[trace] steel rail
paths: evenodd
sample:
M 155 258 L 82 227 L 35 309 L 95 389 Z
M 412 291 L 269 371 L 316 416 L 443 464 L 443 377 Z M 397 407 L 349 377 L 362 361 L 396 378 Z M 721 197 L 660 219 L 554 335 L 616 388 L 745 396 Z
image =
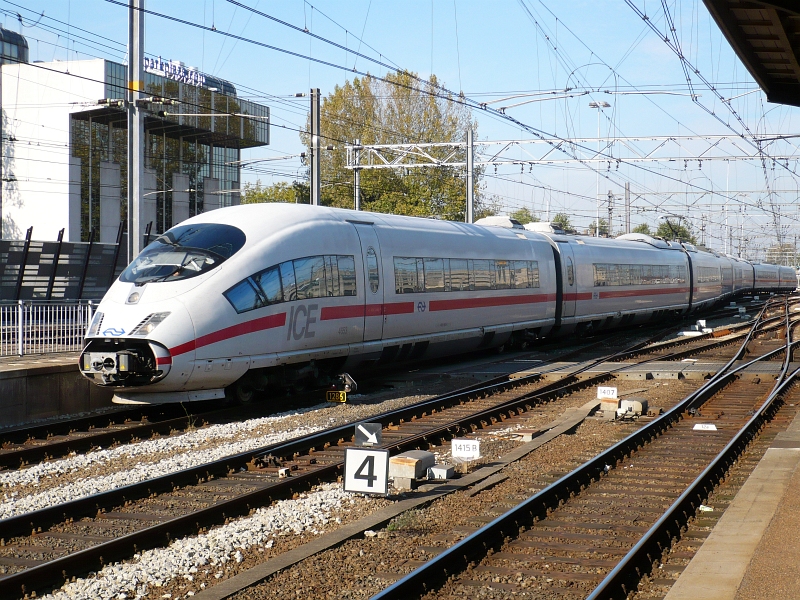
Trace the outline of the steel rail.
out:
M 711 491 L 716 487 L 768 418 L 779 408 L 777 400 L 789 389 L 800 372 L 800 367 L 787 376 L 792 352 L 791 330 L 787 303 L 786 320 L 786 351 L 783 367 L 774 387 L 762 405 L 718 455 L 675 501 L 620 561 L 587 598 L 591 600 L 626 598 L 631 591 L 635 590 L 641 577 L 653 569 L 655 561 L 660 560 L 664 552 L 671 546 L 673 538 L 680 537 L 683 525 L 693 516 Z
M 599 454 L 549 486 L 541 490 L 519 505 L 490 522 L 374 596 L 371 600 L 404 600 L 422 595 L 437 587 L 449 577 L 466 569 L 470 563 L 483 557 L 488 550 L 507 537 L 517 537 L 521 528 L 527 527 L 538 517 L 546 516 L 547 512 L 603 476 L 608 465 L 615 465 L 669 428 L 691 406 L 705 402 L 734 379 L 737 373 L 756 363 L 782 352 L 790 353 L 790 347 L 786 346 L 766 353 L 733 369 L 733 365 L 743 354 L 756 331 L 769 305 L 767 303 L 762 309 L 738 351 L 720 371 L 697 390 L 688 395 L 674 407 L 616 444 Z
M 230 517 L 245 514 L 253 508 L 309 488 L 320 481 L 335 477 L 344 465 L 342 460 L 286 479 L 191 513 L 177 517 L 28 569 L 0 578 L 0 596 L 24 594 L 63 583 L 68 576 L 99 569 L 110 562 L 125 559 L 144 549 L 164 545 L 177 536 L 196 533 L 203 524 L 216 523 Z M 107 507 L 185 485 L 195 484 L 220 474 L 235 472 L 249 463 L 273 457 L 291 457 L 302 452 L 338 443 L 352 435 L 354 422 L 306 437 L 227 457 L 204 465 L 7 519 L 0 520 L 0 538 L 6 539 L 18 535 L 25 535 L 40 528 L 45 529 L 71 518 L 94 515 Z M 512 381 L 505 376 L 470 386 L 409 407 L 394 410 L 369 419 L 386 425 L 407 420 L 474 399 L 505 391 L 537 380 L 539 376 L 534 375 Z M 383 446 L 394 451 L 418 447 L 436 436 L 449 435 L 470 423 L 482 423 L 507 410 L 504 406 L 529 402 L 531 394 L 541 397 L 556 396 L 572 388 L 587 385 L 586 381 L 565 382 L 560 380 L 493 408 L 470 415 Z M 598 365 L 609 357 L 595 361 Z M 632 347 L 648 344 L 647 340 Z

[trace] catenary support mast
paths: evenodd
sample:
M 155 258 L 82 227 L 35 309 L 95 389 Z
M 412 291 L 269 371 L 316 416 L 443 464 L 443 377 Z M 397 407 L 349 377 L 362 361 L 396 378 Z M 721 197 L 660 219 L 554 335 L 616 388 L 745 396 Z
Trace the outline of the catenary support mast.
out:
M 144 25 L 144 0 L 130 0 L 129 7 L 128 77 L 128 147 L 127 152 L 128 172 L 127 185 L 128 209 L 127 214 L 128 244 L 128 263 L 138 255 L 142 248 L 141 221 L 143 197 L 142 180 L 144 164 L 144 121 L 141 108 L 136 104 L 144 88 L 143 59 Z

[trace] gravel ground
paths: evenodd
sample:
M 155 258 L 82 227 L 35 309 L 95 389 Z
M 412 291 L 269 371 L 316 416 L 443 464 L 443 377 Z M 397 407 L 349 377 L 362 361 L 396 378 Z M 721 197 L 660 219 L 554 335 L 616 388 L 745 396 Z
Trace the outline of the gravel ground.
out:
M 233 597 L 238 600 L 285 598 L 289 597 L 345 599 L 368 598 L 434 555 L 436 548 L 447 548 L 490 519 L 528 497 L 550 480 L 565 473 L 632 431 L 636 424 L 621 424 L 588 419 L 571 435 L 563 435 L 536 450 L 524 459 L 511 465 L 502 472 L 510 478 L 505 481 L 472 497 L 468 491 L 460 491 L 440 499 L 427 508 L 402 515 L 389 524 L 378 536 L 351 540 L 334 550 L 324 552 L 273 577 L 264 583 L 244 591 Z M 652 403 L 667 407 L 695 386 L 681 382 L 660 383 L 618 380 L 616 384 L 620 392 L 650 386 L 650 391 L 643 393 Z M 567 406 L 579 406 L 596 396 L 593 388 L 538 409 L 527 426 L 533 427 L 551 421 L 560 415 Z M 489 450 L 509 450 L 519 443 L 498 439 Z
M 3 490 L 3 500 L 0 504 L 0 518 L 6 518 L 202 464 L 237 453 L 303 436 L 324 428 L 362 420 L 376 414 L 418 402 L 431 396 L 417 393 L 422 389 L 390 391 L 367 395 L 353 395 L 346 404 L 323 404 L 306 409 L 234 423 L 207 426 L 180 434 L 133 443 L 41 463 L 20 470 L 0 472 L 0 486 Z M 433 386 L 425 385 L 425 391 L 437 393 L 473 383 L 472 379 L 451 379 Z

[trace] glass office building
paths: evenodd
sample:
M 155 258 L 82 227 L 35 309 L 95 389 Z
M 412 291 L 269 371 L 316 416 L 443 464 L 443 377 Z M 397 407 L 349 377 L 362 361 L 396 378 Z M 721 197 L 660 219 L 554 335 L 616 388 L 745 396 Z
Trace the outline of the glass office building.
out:
M 145 119 L 145 199 L 152 203 L 154 211 L 149 212 L 153 234 L 163 232 L 184 218 L 215 208 L 238 204 L 240 183 L 240 149 L 269 144 L 269 108 L 237 97 L 235 87 L 227 81 L 206 76 L 179 63 L 148 59 L 145 64 L 156 67 L 145 75 L 145 95 L 156 100 L 148 106 Z M 104 206 L 114 206 L 101 201 L 118 189 L 120 210 L 119 221 L 125 220 L 127 212 L 127 112 L 117 101 L 125 99 L 126 66 L 103 59 L 103 97 L 107 103 L 70 113 L 69 151 L 80 171 L 74 169 L 69 179 L 79 178 L 81 240 L 88 240 L 91 231 L 100 232 L 105 221 L 107 231 L 112 220 L 101 216 Z M 175 106 L 158 102 L 158 98 L 176 100 Z M 180 211 L 177 206 L 187 202 L 189 206 Z

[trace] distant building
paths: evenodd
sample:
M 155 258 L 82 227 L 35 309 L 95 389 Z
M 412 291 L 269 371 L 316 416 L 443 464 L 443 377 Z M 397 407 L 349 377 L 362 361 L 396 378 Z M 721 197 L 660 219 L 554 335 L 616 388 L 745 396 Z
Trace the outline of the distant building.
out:
M 23 37 L 0 28 L 4 56 L 12 57 L 2 65 L 3 162 L 2 167 L 2 237 L 20 239 L 31 225 L 36 239 L 55 239 L 63 227 L 65 241 L 87 241 L 93 229 L 95 241 L 115 242 L 120 223 L 127 217 L 127 114 L 125 106 L 127 71 L 124 65 L 104 59 L 28 63 L 28 48 Z M 237 98 L 235 87 L 227 81 L 207 76 L 176 61 L 147 58 L 145 92 L 148 96 L 179 100 L 179 105 L 151 104 L 145 123 L 146 140 L 142 228 L 152 221 L 152 234 L 159 233 L 198 213 L 239 203 L 241 149 L 269 144 L 269 107 Z M 252 115 L 259 118 L 239 117 L 230 114 Z

